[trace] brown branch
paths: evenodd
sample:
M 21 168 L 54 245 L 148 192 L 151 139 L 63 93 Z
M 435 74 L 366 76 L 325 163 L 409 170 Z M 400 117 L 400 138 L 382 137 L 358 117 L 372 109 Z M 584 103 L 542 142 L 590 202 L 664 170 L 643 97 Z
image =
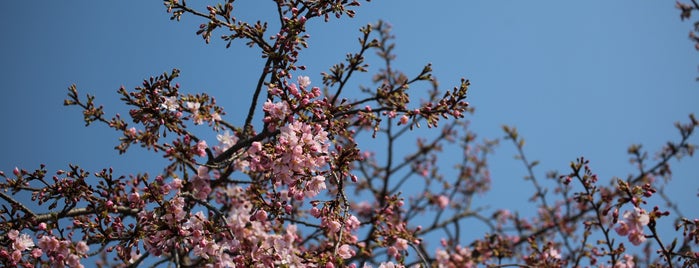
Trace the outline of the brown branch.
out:
M 2 191 L 0 191 L 0 196 L 3 200 L 4 199 L 10 203 L 14 206 L 18 207 L 27 214 L 31 216 L 32 218 L 36 218 L 37 216 L 34 212 L 25 206 L 21 203 L 6 194 Z
M 671 153 L 662 155 L 662 159 L 654 166 L 631 180 L 630 179 L 630 183 L 637 183 L 642 180 L 646 174 L 652 174 L 656 172 L 660 169 L 666 166 L 670 159 L 680 154 L 682 150 L 675 150 Z M 513 245 L 515 247 L 527 242 L 527 238 L 534 236 L 538 236 L 547 232 L 551 230 L 552 227 L 547 227 L 535 231 L 529 234 L 520 236 L 520 240 Z M 589 207 L 569 217 L 562 219 L 567 222 L 575 222 L 586 214 L 594 209 L 593 207 Z M 689 132 L 683 134 L 681 141 L 677 144 L 676 148 L 682 148 L 688 145 L 688 140 L 692 133 L 691 129 Z M 612 194 L 616 196 L 621 193 L 617 191 Z M 693 115 L 690 115 L 691 118 L 694 118 Z

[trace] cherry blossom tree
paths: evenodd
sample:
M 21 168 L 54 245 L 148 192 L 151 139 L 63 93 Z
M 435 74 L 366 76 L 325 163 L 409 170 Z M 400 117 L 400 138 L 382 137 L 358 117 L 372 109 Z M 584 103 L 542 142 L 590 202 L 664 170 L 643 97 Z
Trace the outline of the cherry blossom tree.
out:
M 237 18 L 234 0 L 199 9 L 181 0 L 165 0 L 165 8 L 173 21 L 189 15 L 202 20 L 196 33 L 208 43 L 218 35 L 227 46 L 240 41 L 257 50 L 264 62 L 243 125 L 233 125 L 214 97 L 205 93 L 191 94 L 176 82 L 181 72 L 175 69 L 144 80 L 140 87 L 116 90 L 129 109 L 127 117 L 106 114 L 93 95 L 81 95 L 76 86 L 71 86 L 64 104 L 82 110 L 86 125 L 101 123 L 121 133 L 116 150 L 124 154 L 135 144 L 169 161 L 159 174 L 122 175 L 109 167 L 93 173 L 74 165 L 52 172 L 42 165 L 36 170 L 16 168 L 0 182 L 0 263 L 6 266 L 79 267 L 94 261 L 99 266 L 135 267 L 141 265 L 187 267 L 508 267 L 553 267 L 584 266 L 617 267 L 651 266 L 688 267 L 699 265 L 699 220 L 681 214 L 661 186 L 670 181 L 672 159 L 693 155 L 695 146 L 688 142 L 699 123 L 692 114 L 685 123 L 676 123 L 680 139 L 668 142 L 653 158 L 637 144 L 627 149 L 638 171 L 625 179 L 599 180 L 587 158 L 574 159 L 566 171 L 551 173 L 543 180 L 532 171 L 537 162 L 526 158 L 524 140 L 514 127 L 504 126 L 505 140 L 512 142 L 534 188 L 532 199 L 539 209 L 533 218 L 504 209 L 486 212 L 470 205 L 477 196 L 489 190 L 491 180 L 487 160 L 498 140 L 478 140 L 465 119 L 473 111 L 466 100 L 470 81 L 463 79 L 452 88 L 442 88 L 432 76 L 430 64 L 417 73 L 403 73 L 395 68 L 391 27 L 381 21 L 361 27 L 356 51 L 322 74 L 321 82 L 296 74 L 307 67 L 301 65 L 301 51 L 309 47 L 305 24 L 310 20 L 334 21 L 353 17 L 361 2 L 321 0 L 275 0 L 280 28 L 274 29 L 265 21 L 247 22 Z M 374 71 L 372 87 L 350 89 L 347 82 L 358 73 L 370 71 L 366 57 L 375 53 L 383 65 Z M 440 155 L 445 147 L 457 148 L 463 156 L 450 177 L 440 167 Z M 461 235 L 467 220 L 474 220 L 488 229 L 478 240 L 464 241 Z M 364 149 L 363 142 L 372 139 L 386 141 L 381 152 Z M 695 2 L 677 5 L 684 20 L 699 7 Z M 199 138 L 194 128 L 216 132 L 216 141 Z M 672 237 L 661 236 L 658 225 L 676 227 Z M 660 199 L 668 206 L 649 206 Z M 418 131 L 428 131 L 431 135 L 412 135 Z M 49 212 L 37 212 L 37 206 L 46 207 Z

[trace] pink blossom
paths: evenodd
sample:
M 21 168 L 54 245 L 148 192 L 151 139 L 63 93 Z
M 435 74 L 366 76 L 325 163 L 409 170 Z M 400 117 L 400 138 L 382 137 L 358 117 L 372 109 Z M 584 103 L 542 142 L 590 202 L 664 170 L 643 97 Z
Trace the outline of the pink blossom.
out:
M 400 120 L 400 124 L 403 125 L 407 124 L 409 120 L 409 117 L 406 115 L 402 115 L 404 116 L 401 116 Z
M 35 258 L 39 258 L 43 255 L 43 251 L 42 250 L 38 248 L 34 248 L 31 252 L 31 256 Z
M 55 251 L 59 248 L 60 244 L 58 240 L 55 237 L 46 235 L 44 236 L 43 236 L 39 239 L 38 246 L 44 251 L 48 252 Z
M 11 255 L 11 260 L 15 263 L 19 262 L 21 259 L 22 258 L 22 254 L 20 250 L 14 250 Z
M 387 255 L 390 256 L 391 256 L 397 259 L 400 258 L 400 254 L 395 246 L 391 246 L 387 248 Z
M 630 255 L 626 254 L 625 254 L 623 258 L 625 259 L 622 261 L 617 262 L 614 268 L 634 268 L 635 266 L 634 257 Z
M 334 220 L 330 220 L 327 225 L 329 230 L 334 233 L 338 233 L 341 227 L 341 226 L 340 222 Z
M 443 195 L 439 195 L 437 198 L 437 202 L 438 206 L 442 209 L 445 209 L 449 203 L 449 200 L 447 196 Z
M 206 156 L 206 150 L 208 147 L 206 141 L 202 140 L 196 144 L 196 152 L 195 154 L 202 157 Z
M 74 267 L 81 268 L 85 267 L 81 264 L 80 263 L 80 257 L 76 255 L 70 253 L 66 259 L 66 265 L 67 263 L 69 267 Z
M 344 259 L 348 259 L 354 256 L 355 252 L 351 249 L 349 245 L 345 244 L 343 244 L 343 245 L 339 247 L 337 252 L 340 257 Z
M 175 112 L 179 108 L 179 104 L 177 102 L 177 98 L 176 96 L 172 96 L 170 97 L 163 97 L 163 103 L 161 103 L 160 107 L 167 110 L 171 112 Z
M 135 192 L 134 192 L 128 195 L 128 201 L 133 204 L 135 204 L 139 203 L 140 199 L 140 197 L 139 193 Z
M 443 265 L 445 265 L 449 263 L 449 259 L 450 257 L 448 252 L 444 250 L 440 249 L 439 248 L 436 252 L 436 257 L 435 255 L 438 264 Z
M 407 250 L 408 248 L 408 241 L 404 239 L 400 238 L 398 238 L 395 243 L 394 245 L 397 249 L 402 250 Z
M 163 220 L 164 219 L 171 222 L 178 222 L 184 219 L 186 215 L 186 212 L 184 211 L 185 201 L 183 197 L 177 197 L 170 200 L 169 205 L 167 208 L 168 213 L 163 216 Z
M 258 221 L 265 221 L 267 218 L 267 212 L 263 210 L 258 210 L 255 215 L 255 219 Z
M 268 85 L 268 90 L 267 88 L 269 94 L 274 96 L 276 95 L 280 95 L 283 91 L 272 84 L 269 87 Z
M 229 131 L 225 131 L 223 134 L 219 134 L 216 136 L 218 141 L 223 145 L 222 150 L 225 150 L 233 146 L 237 141 L 237 137 L 233 135 L 231 135 Z
M 400 264 L 396 264 L 392 262 L 382 262 L 381 264 L 380 262 L 379 268 L 403 268 L 404 266 Z
M 206 200 L 212 191 L 210 177 L 209 173 L 209 168 L 205 166 L 199 166 L 197 171 L 197 175 L 191 180 L 192 186 L 192 192 L 195 197 L 200 200 Z
M 649 223 L 649 215 L 643 210 L 635 206 L 633 211 L 626 211 L 623 216 L 627 221 L 628 224 L 641 228 Z
M 307 182 L 306 186 L 307 188 L 305 194 L 306 196 L 310 198 L 315 196 L 319 194 L 319 192 L 326 189 L 325 181 L 325 177 L 320 175 L 319 175 L 312 177 L 311 181 Z
M 88 250 L 89 252 L 89 247 L 85 241 L 78 241 L 80 242 L 76 243 L 75 248 L 77 253 L 83 255 L 87 254 Z
M 311 90 L 312 97 L 315 98 L 319 97 L 321 95 L 321 91 L 319 87 L 313 87 Z
M 137 135 L 137 130 L 133 127 L 132 127 L 128 129 L 125 134 L 129 137 L 131 138 L 135 138 Z
M 201 106 L 201 104 L 197 102 L 193 102 L 187 101 L 186 103 L 185 101 L 185 106 L 188 110 L 194 114 L 198 114 L 198 112 Z
M 171 188 L 176 190 L 181 189 L 183 185 L 182 184 L 182 180 L 177 178 L 174 178 L 169 184 Z
M 311 81 L 309 77 L 307 76 L 298 76 L 297 78 L 297 82 L 300 87 L 304 89 L 310 85 L 311 83 Z
M 19 235 L 19 232 L 20 231 L 12 229 L 14 230 L 10 230 L 7 235 L 8 237 L 9 238 L 14 241 L 15 240 L 17 239 Z
M 291 84 L 288 86 L 288 90 L 290 94 L 296 97 L 301 97 L 301 96 L 299 92 L 298 88 L 295 84 Z
M 626 224 L 627 223 L 622 221 L 617 224 L 619 224 L 615 229 L 615 230 L 619 235 L 624 236 L 628 235 L 629 231 L 630 231 L 628 225 Z
M 345 221 L 345 226 L 351 230 L 353 230 L 358 229 L 361 223 L 355 215 L 350 215 Z
M 557 249 L 553 248 L 549 248 L 548 250 L 544 251 L 543 255 L 545 258 L 549 258 L 560 259 L 561 257 L 560 253 Z
M 615 230 L 618 234 L 623 236 L 627 236 L 630 242 L 635 245 L 639 245 L 647 239 L 643 233 L 644 226 L 648 224 L 650 220 L 649 215 L 643 210 L 635 206 L 633 211 L 627 211 L 623 213 L 624 221 L 618 222 L 619 226 L 616 227 Z
M 221 121 L 222 119 L 219 113 L 215 112 L 211 114 L 211 120 L 214 121 Z
M 288 104 L 285 102 L 278 102 L 274 103 L 270 100 L 267 100 L 263 105 L 263 110 L 267 113 L 268 113 L 270 121 L 271 120 L 281 120 L 285 118 L 290 114 L 290 110 Z
M 628 236 L 630 242 L 635 245 L 639 245 L 643 243 L 646 239 L 645 235 L 641 232 L 637 230 L 633 230 Z
M 22 251 L 27 250 L 35 246 L 35 245 L 31 237 L 27 234 L 20 234 L 15 240 L 13 244 L 13 248 Z
M 320 210 L 316 207 L 312 207 L 310 211 L 310 213 L 313 217 L 318 218 L 320 215 Z

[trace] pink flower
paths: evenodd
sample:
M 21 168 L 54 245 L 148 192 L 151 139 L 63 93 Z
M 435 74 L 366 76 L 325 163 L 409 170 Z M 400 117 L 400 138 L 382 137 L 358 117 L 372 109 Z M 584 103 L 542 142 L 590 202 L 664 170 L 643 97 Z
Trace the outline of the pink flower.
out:
M 177 190 L 177 189 L 181 189 L 183 185 L 182 184 L 182 180 L 177 178 L 174 178 L 169 185 L 170 185 L 171 188 Z
M 629 231 L 629 227 L 628 226 L 625 222 L 622 221 L 617 224 L 619 224 L 615 229 L 615 230 L 619 235 L 624 236 L 628 235 Z
M 398 238 L 395 243 L 394 245 L 397 249 L 402 250 L 407 250 L 408 246 L 408 241 L 404 239 L 400 238 Z
M 192 184 L 192 191 L 195 197 L 200 200 L 206 200 L 211 192 L 212 192 L 209 171 L 208 167 L 203 166 L 199 166 L 197 173 L 197 177 L 196 175 L 191 182 Z
M 31 251 L 31 256 L 35 258 L 39 258 L 41 257 L 43 253 L 41 249 L 37 248 L 36 248 Z
M 361 223 L 355 215 L 350 215 L 345 221 L 345 226 L 352 230 L 357 229 L 358 229 Z
M 269 120 L 279 120 L 284 119 L 289 113 L 290 115 L 290 110 L 286 102 L 280 102 L 274 103 L 270 100 L 267 100 L 263 105 L 263 109 L 269 116 Z
M 400 258 L 400 255 L 398 251 L 395 246 L 391 246 L 387 248 L 387 255 L 392 256 L 397 259 Z
M 176 96 L 173 96 L 169 97 L 163 97 L 163 103 L 161 103 L 160 107 L 167 110 L 171 112 L 175 112 L 179 106 L 177 102 L 177 98 Z
M 258 221 L 265 221 L 267 218 L 267 212 L 263 210 L 258 210 L 255 215 L 255 219 Z
M 233 135 L 231 135 L 229 131 L 225 131 L 224 134 L 219 134 L 217 135 L 217 139 L 223 146 L 222 150 L 225 150 L 233 146 L 237 141 L 237 137 Z
M 560 253 L 557 249 L 553 248 L 549 248 L 548 250 L 543 253 L 543 255 L 545 258 L 549 258 L 560 259 L 561 257 Z
M 633 256 L 626 254 L 625 254 L 623 258 L 625 259 L 622 261 L 617 262 L 614 268 L 634 268 L 635 266 L 635 264 Z
M 436 257 L 435 255 L 438 264 L 445 265 L 449 263 L 449 259 L 450 257 L 448 252 L 444 250 L 440 249 L 439 248 L 436 252 Z
M 80 265 L 80 260 L 79 256 L 72 254 L 70 254 L 66 260 L 66 265 L 67 263 L 69 267 L 76 267 L 80 268 L 84 267 L 81 263 Z
M 20 234 L 15 240 L 13 244 L 14 249 L 22 251 L 27 250 L 35 246 L 35 245 L 32 239 L 29 235 L 25 234 Z
M 44 251 L 48 252 L 55 251 L 59 248 L 60 244 L 58 240 L 55 237 L 46 235 L 39 239 L 38 246 Z
M 15 263 L 19 262 L 21 259 L 22 258 L 22 254 L 20 250 L 14 250 L 11 255 L 11 260 Z
M 207 180 L 210 179 L 209 172 L 209 168 L 205 166 L 199 166 L 197 170 L 197 177 L 199 177 Z
M 8 237 L 9 238 L 14 241 L 15 240 L 17 239 L 19 235 L 19 231 L 17 230 L 10 230 L 7 235 Z
M 128 200 L 129 202 L 134 204 L 138 204 L 140 200 L 140 197 L 139 193 L 135 192 L 133 193 L 132 193 L 128 196 Z
M 643 243 L 646 239 L 645 235 L 637 230 L 633 230 L 628 236 L 630 242 L 635 245 L 639 245 Z
M 307 76 L 298 76 L 297 78 L 297 82 L 300 87 L 305 89 L 307 87 L 311 84 L 311 81 L 309 77 Z
M 269 94 L 274 96 L 275 95 L 280 95 L 282 92 L 282 90 L 276 87 L 273 86 L 275 85 L 272 85 L 268 86 L 268 92 Z
M 441 195 L 437 197 L 437 202 L 438 206 L 442 209 L 445 209 L 449 203 L 449 200 L 447 196 Z
M 163 216 L 163 219 L 173 222 L 178 222 L 184 219 L 186 215 L 186 212 L 184 211 L 185 201 L 183 197 L 177 197 L 170 200 L 169 205 L 167 208 L 167 214 Z
M 305 195 L 310 198 L 315 196 L 319 194 L 320 192 L 321 191 L 326 189 L 325 178 L 324 176 L 319 175 L 312 177 L 311 181 L 307 182 L 306 186 L 307 188 Z
M 211 117 L 213 121 L 221 121 L 222 119 L 219 113 L 214 112 L 214 113 L 211 114 Z
M 128 129 L 125 134 L 129 137 L 131 138 L 135 138 L 137 134 L 137 130 L 133 127 L 132 127 Z
M 650 220 L 649 215 L 643 210 L 637 207 L 635 207 L 633 211 L 626 211 L 623 215 L 625 220 L 618 223 L 620 225 L 615 228 L 615 230 L 618 234 L 623 236 L 627 236 L 630 242 L 635 245 L 639 245 L 647 239 L 643 233 L 644 226 L 648 224 Z
M 649 217 L 647 213 L 643 210 L 635 206 L 633 211 L 626 211 L 623 216 L 626 220 L 628 224 L 636 226 L 641 228 L 649 223 Z
M 196 145 L 196 153 L 197 155 L 202 157 L 206 156 L 206 150 L 208 147 L 206 141 L 202 140 L 203 141 L 199 141 Z
M 198 112 L 201 106 L 201 104 L 197 102 L 191 102 L 187 101 L 189 102 L 185 102 L 185 106 L 186 106 L 188 110 L 194 114 L 198 114 Z
M 300 93 L 299 92 L 298 87 L 294 84 L 290 84 L 288 87 L 288 89 L 289 93 L 296 97 L 301 97 Z
M 344 244 L 338 248 L 338 252 L 337 252 L 340 257 L 344 259 L 348 259 L 352 257 L 355 253 L 350 247 L 349 245 L 345 244 Z
M 310 213 L 313 217 L 317 218 L 320 217 L 320 212 L 321 214 L 320 210 L 316 207 L 312 207 L 314 208 L 311 208 Z
M 328 225 L 328 228 L 331 232 L 336 233 L 340 231 L 341 226 L 340 222 L 333 220 L 331 221 L 329 221 L 327 225 Z
M 392 263 L 394 262 L 382 262 L 379 266 L 379 268 L 400 268 L 404 267 L 403 265 Z
M 401 116 L 400 120 L 400 124 L 403 125 L 407 124 L 409 120 L 408 116 L 406 115 L 402 115 L 404 116 Z
M 89 250 L 89 247 L 85 241 L 79 241 L 75 246 L 76 252 L 82 255 L 86 255 Z

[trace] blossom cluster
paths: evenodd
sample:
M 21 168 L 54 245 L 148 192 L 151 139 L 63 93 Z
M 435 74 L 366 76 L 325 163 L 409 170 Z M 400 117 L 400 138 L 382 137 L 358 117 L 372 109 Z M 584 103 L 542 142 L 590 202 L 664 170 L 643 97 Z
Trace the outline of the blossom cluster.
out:
M 21 233 L 17 230 L 11 230 L 7 233 L 7 237 L 11 243 L 9 252 L 5 249 L 0 250 L 0 258 L 8 260 L 10 265 L 17 266 L 25 266 L 29 267 L 33 266 L 33 262 L 39 261 L 45 263 L 50 263 L 52 267 L 77 267 L 82 268 L 81 260 L 87 257 L 89 247 L 86 242 L 81 240 L 76 243 L 65 239 L 61 239 L 49 234 L 40 235 L 36 244 L 31 236 L 25 233 Z M 32 260 L 23 257 L 26 255 L 31 256 Z M 46 260 L 41 258 L 46 256 Z
M 300 50 L 307 48 L 306 22 L 315 18 L 353 16 L 357 1 L 275 1 L 280 23 L 278 31 L 270 33 L 268 22 L 247 23 L 235 16 L 234 0 L 208 7 L 202 13 L 179 0 L 164 1 L 174 20 L 188 14 L 206 18 L 197 31 L 208 43 L 215 30 L 231 31 L 221 37 L 225 43 L 244 38 L 249 46 L 259 48 L 266 61 L 242 125 L 230 123 L 214 98 L 206 94 L 186 94 L 173 80 L 180 75 L 178 69 L 146 80 L 131 92 L 122 87 L 117 92 L 128 107 L 128 121 L 117 114 L 109 119 L 91 95 L 81 98 L 73 85 L 64 104 L 81 107 L 86 124 L 101 122 L 120 133 L 118 151 L 123 154 L 135 143 L 161 156 L 167 163 L 160 174 L 115 175 L 111 168 L 91 173 L 73 165 L 50 176 L 43 165 L 33 173 L 16 167 L 11 174 L 0 173 L 0 200 L 4 200 L 0 212 L 0 265 L 82 267 L 89 255 L 105 266 L 113 259 L 115 266 L 140 266 L 149 258 L 179 267 L 476 267 L 480 266 L 575 267 L 590 266 L 628 268 L 640 263 L 698 265 L 699 221 L 685 218 L 677 219 L 677 230 L 682 230 L 683 245 L 666 243 L 655 228 L 669 212 L 643 209 L 656 192 L 662 192 L 655 177 L 669 179 L 671 159 L 694 154 L 694 146 L 687 141 L 699 124 L 692 115 L 688 124 L 677 124 L 682 138 L 663 147 L 652 165 L 638 145 L 628 148 L 640 175 L 606 186 L 582 156 L 571 163 L 569 174 L 548 173 L 544 182 L 533 168 L 539 163 L 525 157 L 524 141 L 513 127 L 503 127 L 507 140 L 513 141 L 534 190 L 529 201 L 536 207 L 526 216 L 510 210 L 477 207 L 475 200 L 491 188 L 491 176 L 487 160 L 499 140 L 479 140 L 462 118 L 472 111 L 465 97 L 471 82 L 465 79 L 451 90 L 443 90 L 431 75 L 431 64 L 411 78 L 392 65 L 395 58 L 389 24 L 381 22 L 360 28 L 359 49 L 321 75 L 323 87 L 314 86 L 309 76 L 298 75 Z M 384 65 L 372 78 L 374 85 L 349 93 L 348 79 L 368 70 L 367 51 L 374 51 Z M 466 224 L 475 222 L 488 229 L 480 238 L 465 242 Z M 618 238 L 628 239 L 633 245 L 659 248 L 656 254 L 627 250 Z M 42 214 L 26 204 L 19 192 L 50 211 Z M 680 5 L 683 20 L 695 8 L 689 5 Z M 440 155 L 448 150 L 456 150 L 457 159 L 446 159 Z M 620 220 L 618 211 L 633 206 Z M 433 89 L 420 90 L 424 81 Z M 218 144 L 206 139 L 214 133 Z M 106 253 L 98 256 L 90 248 Z M 200 136 L 200 129 L 212 131 Z M 363 143 L 370 138 L 374 145 Z
M 644 226 L 648 225 L 650 219 L 648 213 L 638 207 L 634 207 L 634 210 L 624 212 L 623 217 L 626 220 L 618 222 L 618 226 L 614 229 L 619 235 L 623 236 L 627 236 L 630 242 L 635 245 L 639 245 L 645 242 L 646 238 L 643 230 Z

